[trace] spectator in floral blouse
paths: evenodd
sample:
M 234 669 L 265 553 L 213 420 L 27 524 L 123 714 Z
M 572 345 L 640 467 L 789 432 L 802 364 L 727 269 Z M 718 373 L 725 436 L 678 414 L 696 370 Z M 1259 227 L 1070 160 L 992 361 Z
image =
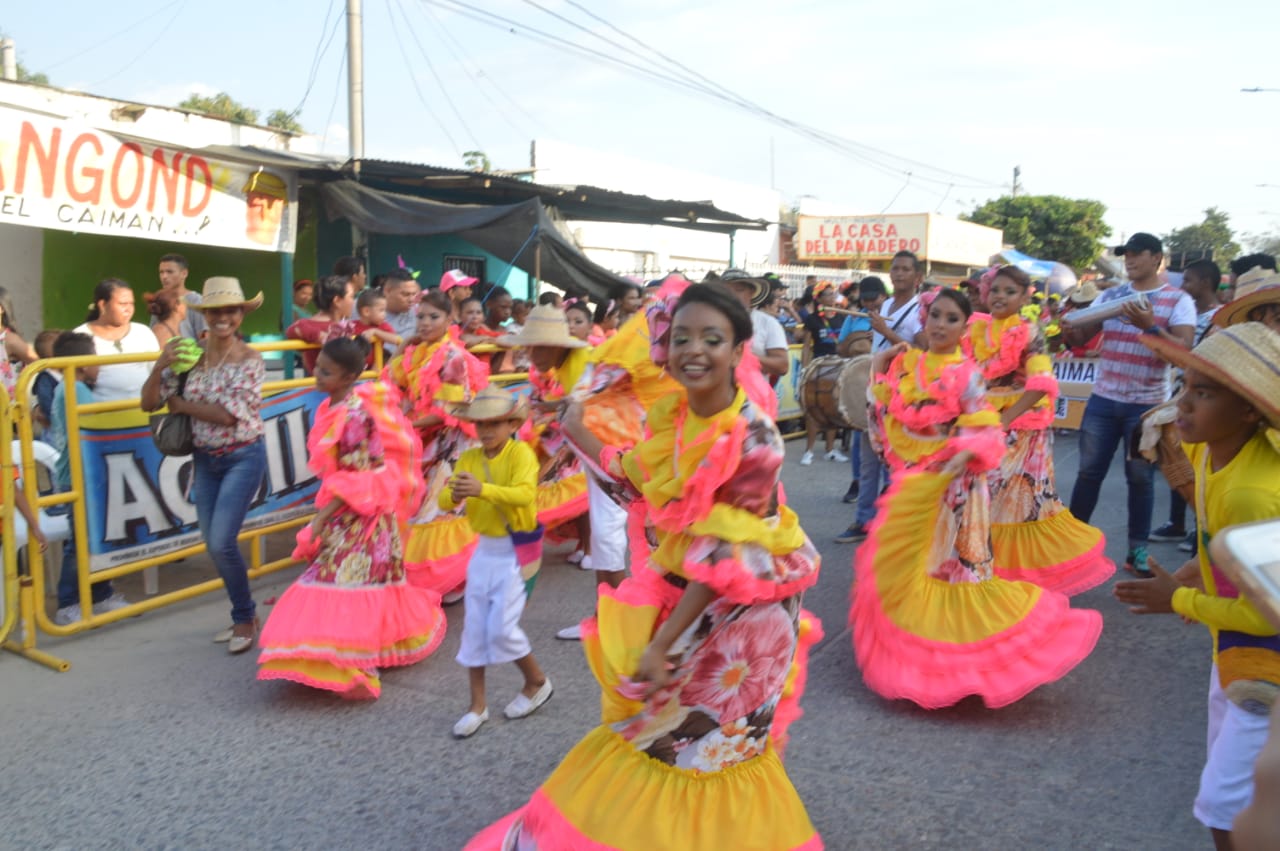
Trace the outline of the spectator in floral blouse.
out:
M 216 277 L 206 280 L 201 303 L 191 307 L 203 313 L 209 325 L 203 355 L 190 370 L 179 394 L 179 377 L 173 369 L 179 365 L 181 340 L 167 343 L 141 391 L 142 409 L 152 412 L 167 403 L 170 413 L 190 415 L 195 449 L 193 491 L 198 523 L 208 552 L 224 582 L 232 604 L 232 626 L 216 634 L 214 642 L 227 643 L 230 654 L 242 653 L 254 646 L 258 625 L 245 562 L 237 539 L 251 503 L 260 486 L 267 461 L 260 410 L 265 369 L 261 355 L 240 340 L 238 333 L 245 314 L 262 305 L 262 293 L 247 301 L 237 278 Z

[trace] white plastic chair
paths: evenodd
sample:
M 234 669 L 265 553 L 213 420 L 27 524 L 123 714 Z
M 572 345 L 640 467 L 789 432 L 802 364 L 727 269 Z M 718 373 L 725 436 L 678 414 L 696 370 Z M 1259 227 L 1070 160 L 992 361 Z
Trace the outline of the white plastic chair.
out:
M 38 512 L 39 525 L 49 545 L 44 558 L 46 569 L 46 583 L 49 590 L 55 590 L 61 566 L 62 543 L 71 536 L 70 517 L 66 515 L 50 515 L 41 508 Z M 40 441 L 32 441 L 34 461 L 43 468 L 51 486 L 44 492 L 51 491 L 56 478 L 56 464 L 60 453 L 48 444 Z M 15 530 L 15 546 L 19 551 L 19 559 L 23 559 L 29 538 L 29 531 L 25 518 L 15 510 L 14 516 Z M 21 442 L 15 439 L 10 447 L 14 465 L 21 465 Z M 19 478 L 15 483 L 15 489 L 23 485 Z

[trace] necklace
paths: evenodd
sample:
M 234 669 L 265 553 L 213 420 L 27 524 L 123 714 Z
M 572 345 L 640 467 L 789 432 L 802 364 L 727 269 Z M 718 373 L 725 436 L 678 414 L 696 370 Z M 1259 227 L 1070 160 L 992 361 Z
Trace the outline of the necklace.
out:
M 220 359 L 217 364 L 210 366 L 206 363 L 206 369 L 211 370 L 219 368 L 225 363 L 234 348 L 234 344 L 229 346 Z M 207 350 L 205 356 L 207 361 L 210 353 Z

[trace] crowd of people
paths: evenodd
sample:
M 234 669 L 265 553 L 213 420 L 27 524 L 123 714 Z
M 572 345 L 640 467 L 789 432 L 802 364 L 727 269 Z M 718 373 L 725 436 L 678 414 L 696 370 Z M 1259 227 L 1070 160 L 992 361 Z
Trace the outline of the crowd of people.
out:
M 141 397 L 142 408 L 189 415 L 193 425 L 193 495 L 200 529 L 231 602 L 231 625 L 213 638 L 239 654 L 259 646 L 258 679 L 283 679 L 353 698 L 378 698 L 382 667 L 413 664 L 437 650 L 447 628 L 446 605 L 462 602 L 458 664 L 467 670 L 469 700 L 452 733 L 465 740 L 490 722 L 485 669 L 513 662 L 524 682 L 502 712 L 514 721 L 545 707 L 555 690 L 520 623 L 548 539 L 571 540 L 571 560 L 597 579 L 596 610 L 556 636 L 579 641 L 601 689 L 601 724 L 571 750 L 525 805 L 480 833 L 469 848 L 823 847 L 781 762 L 789 724 L 798 716 L 808 652 L 823 628 L 801 605 L 821 562 L 780 485 L 784 452 L 773 382 L 790 370 L 789 333 L 804 343 L 804 358 L 868 355 L 867 428 L 853 432 L 847 456 L 832 433 L 810 426 L 800 464 L 811 464 L 821 434 L 829 461 L 853 463 L 854 520 L 839 541 L 858 542 L 850 621 L 855 657 L 870 690 L 933 710 L 974 695 L 999 708 L 1068 673 L 1092 652 L 1103 627 L 1100 613 L 1071 607 L 1070 597 L 1107 581 L 1116 570 L 1091 519 L 1117 445 L 1133 443 L 1149 410 L 1170 402 L 1177 367 L 1176 423 L 1196 476 L 1192 495 L 1152 533 L 1154 468 L 1130 447 L 1126 579 L 1113 592 L 1136 613 L 1173 612 L 1209 627 L 1214 639 L 1208 756 L 1194 810 L 1221 848 L 1253 796 L 1253 774 L 1280 686 L 1280 636 L 1209 559 L 1207 541 L 1227 525 L 1280 516 L 1280 276 L 1265 255 L 1223 277 L 1213 263 L 1192 264 L 1177 287 L 1163 273 L 1163 245 L 1144 233 L 1119 246 L 1129 281 L 1103 290 L 1090 281 L 1052 301 L 1016 266 L 997 266 L 960 288 L 924 286 L 922 261 L 906 250 L 894 256 L 887 275 L 840 287 L 817 280 L 796 306 L 781 280 L 730 269 L 695 284 L 677 273 L 657 282 L 622 284 L 599 304 L 546 292 L 531 304 L 454 269 L 425 290 L 404 266 L 366 285 L 364 261 L 343 257 L 328 277 L 295 283 L 286 336 L 315 344 L 302 361 L 324 398 L 307 439 L 309 462 L 320 482 L 314 519 L 299 531 L 294 555 L 306 568 L 261 622 L 236 539 L 266 467 L 261 406 L 264 361 L 239 333 L 245 316 L 262 305 L 233 278 L 210 277 L 199 294 L 186 290 L 187 262 L 174 254 L 161 259 L 161 291 L 147 299 L 153 327 L 133 323 L 133 289 L 115 278 L 100 283 L 86 324 L 50 339 L 54 356 L 158 351 L 155 365 L 115 364 L 80 369 L 75 388 L 52 387 L 46 430 L 65 443 L 66 402 Z M 1080 426 L 1080 470 L 1068 503 L 1059 498 L 1053 460 L 1056 351 L 1097 354 L 1099 379 Z M 1182 539 L 1188 502 L 1196 521 L 1192 560 L 1171 572 L 1149 558 L 1147 541 Z M 73 546 L 68 547 L 55 618 L 67 624 L 81 617 Z M 10 307 L 0 292 L 6 348 L 15 364 L 39 356 L 9 326 Z M 107 582 L 93 583 L 93 611 L 125 605 Z M 493 376 L 528 369 L 528 396 L 505 390 Z M 1111 317 L 1072 322 L 1070 312 L 1116 301 Z M 382 346 L 385 369 L 361 381 Z

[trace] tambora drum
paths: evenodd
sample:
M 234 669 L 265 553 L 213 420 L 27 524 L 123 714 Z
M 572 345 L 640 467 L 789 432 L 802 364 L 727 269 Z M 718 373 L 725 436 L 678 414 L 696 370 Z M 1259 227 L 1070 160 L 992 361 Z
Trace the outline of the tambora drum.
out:
M 868 423 L 867 416 L 866 391 L 870 378 L 871 354 L 848 358 L 828 356 L 816 358 L 802 372 L 797 398 L 802 411 L 820 428 L 828 429 L 852 428 L 866 430 Z

